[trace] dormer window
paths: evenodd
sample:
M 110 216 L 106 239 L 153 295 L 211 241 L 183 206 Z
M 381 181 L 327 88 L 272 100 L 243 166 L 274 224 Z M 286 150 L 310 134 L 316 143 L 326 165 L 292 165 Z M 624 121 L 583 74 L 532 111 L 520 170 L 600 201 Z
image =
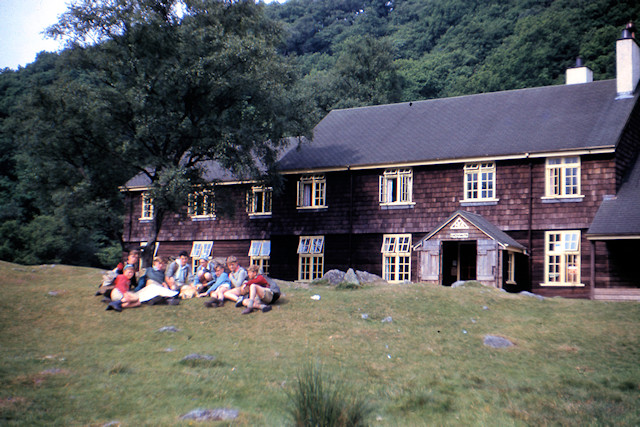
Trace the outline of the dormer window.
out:
M 298 183 L 297 200 L 297 206 L 299 209 L 314 208 L 326 208 L 326 179 L 324 175 L 307 175 L 301 177 Z
M 412 187 L 413 173 L 411 168 L 406 169 L 387 169 L 379 178 L 379 201 L 381 206 L 405 205 L 412 204 Z

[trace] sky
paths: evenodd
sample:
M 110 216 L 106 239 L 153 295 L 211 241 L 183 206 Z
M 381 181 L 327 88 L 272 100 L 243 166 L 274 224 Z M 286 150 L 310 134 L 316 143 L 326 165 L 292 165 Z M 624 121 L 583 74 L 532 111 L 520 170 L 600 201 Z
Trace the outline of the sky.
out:
M 0 50 L 0 70 L 7 67 L 16 70 L 19 66 L 23 67 L 35 60 L 36 54 L 42 51 L 58 51 L 62 46 L 61 42 L 46 38 L 42 33 L 46 28 L 56 23 L 59 15 L 66 11 L 69 0 L 0 0 Z M 281 2 L 285 0 L 275 0 Z M 274 0 L 266 0 L 270 2 Z

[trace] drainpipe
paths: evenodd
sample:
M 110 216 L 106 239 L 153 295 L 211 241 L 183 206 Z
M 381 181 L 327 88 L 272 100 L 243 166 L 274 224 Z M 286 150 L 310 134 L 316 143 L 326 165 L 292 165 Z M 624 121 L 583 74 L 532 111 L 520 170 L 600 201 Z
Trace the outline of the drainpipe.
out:
M 532 278 L 533 266 L 532 260 L 533 256 L 533 239 L 532 235 L 533 219 L 533 164 L 531 158 L 529 161 L 529 202 L 528 225 L 528 235 L 529 257 L 528 261 L 529 273 L 529 280 L 530 290 L 532 290 L 533 276 Z
M 348 266 L 352 268 L 352 245 L 353 223 L 353 176 L 352 171 L 349 164 L 347 167 L 347 173 L 349 174 L 350 186 L 350 193 L 349 216 L 349 221 L 348 242 Z
M 596 243 L 594 240 L 590 240 L 591 251 L 590 258 L 590 299 L 593 300 L 595 295 L 595 269 L 596 247 Z

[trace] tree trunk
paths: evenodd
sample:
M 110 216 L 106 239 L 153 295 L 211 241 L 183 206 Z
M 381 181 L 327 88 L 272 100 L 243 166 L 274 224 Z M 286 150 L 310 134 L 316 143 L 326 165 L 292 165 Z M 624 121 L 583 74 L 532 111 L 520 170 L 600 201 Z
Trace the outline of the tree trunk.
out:
M 143 247 L 141 249 L 142 268 L 147 268 L 151 266 L 153 261 L 157 239 L 161 228 L 165 213 L 163 209 L 154 209 L 154 213 L 152 222 L 149 234 L 146 245 Z

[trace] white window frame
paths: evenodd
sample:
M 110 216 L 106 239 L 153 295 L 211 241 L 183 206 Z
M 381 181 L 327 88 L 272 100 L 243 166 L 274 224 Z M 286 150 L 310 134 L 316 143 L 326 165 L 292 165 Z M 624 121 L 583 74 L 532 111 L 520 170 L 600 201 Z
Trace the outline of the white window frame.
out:
M 516 284 L 515 277 L 515 253 L 511 251 L 507 251 L 507 267 L 506 274 L 507 272 L 506 283 L 509 284 Z
M 580 230 L 557 230 L 545 232 L 545 271 L 544 286 L 585 286 L 581 282 L 581 235 Z
M 465 164 L 464 169 L 464 194 L 463 201 L 468 202 L 497 201 L 496 192 L 496 166 L 495 162 L 486 162 L 484 163 L 473 163 Z
M 314 209 L 327 208 L 326 201 L 326 179 L 325 175 L 305 175 L 299 179 L 297 189 L 297 209 Z
M 272 197 L 273 191 L 272 187 L 258 186 L 252 186 L 247 192 L 247 213 L 251 216 L 266 216 L 272 214 Z
M 391 283 L 396 283 L 409 282 L 411 279 L 411 244 L 412 238 L 411 234 L 384 234 L 381 248 L 382 258 L 382 275 L 384 280 Z
M 403 169 L 386 169 L 379 178 L 379 202 L 381 206 L 408 205 L 414 204 L 412 198 L 412 191 L 413 171 L 410 167 Z
M 298 273 L 298 281 L 311 281 L 322 278 L 324 274 L 324 236 L 300 236 L 297 252 L 299 254 Z
M 545 198 L 550 199 L 575 198 L 579 198 L 583 197 L 581 193 L 581 161 L 579 156 L 574 156 L 570 157 L 561 157 L 547 158 L 545 165 Z
M 267 274 L 269 273 L 270 261 L 270 256 L 271 244 L 270 240 L 252 240 L 248 254 L 250 258 L 250 265 L 255 265 L 259 267 L 262 273 Z
M 141 216 L 138 220 L 149 220 L 153 219 L 154 214 L 154 210 L 153 199 L 149 192 L 143 192 L 141 198 Z
M 191 218 L 196 219 L 208 219 L 215 218 L 215 195 L 213 189 L 208 188 L 206 189 L 200 189 L 189 194 L 188 197 L 188 213 Z
M 190 255 L 192 263 L 192 270 L 195 275 L 199 264 L 199 260 L 201 257 L 205 257 L 209 258 L 211 254 L 214 242 L 212 241 L 194 241 L 192 245 L 192 249 Z

